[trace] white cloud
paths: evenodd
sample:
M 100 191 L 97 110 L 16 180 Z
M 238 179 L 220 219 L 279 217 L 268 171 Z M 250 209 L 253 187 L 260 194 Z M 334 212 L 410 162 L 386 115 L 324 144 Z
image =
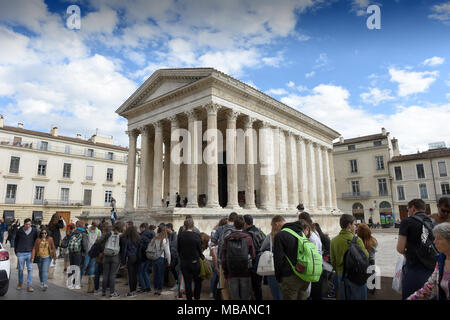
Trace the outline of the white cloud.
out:
M 449 2 L 443 3 L 439 5 L 434 5 L 431 9 L 434 13 L 428 16 L 430 18 L 434 19 L 439 20 L 447 24 L 450 24 L 450 0 Z
M 326 66 L 328 63 L 328 58 L 326 53 L 321 53 L 317 59 L 316 59 L 315 63 L 316 63 L 313 68 L 317 69 Z
M 313 77 L 315 75 L 315 71 L 311 71 L 311 72 L 305 74 L 305 77 L 308 78 Z
M 438 71 L 430 72 L 410 72 L 403 70 L 393 68 L 389 68 L 389 72 L 391 76 L 391 81 L 399 83 L 398 92 L 398 96 L 405 96 L 416 93 L 425 92 L 436 79 L 440 73 Z
M 279 89 L 270 89 L 264 92 L 267 94 L 270 95 L 284 95 L 288 93 L 285 89 L 281 88 L 277 88 Z
M 396 99 L 389 94 L 391 94 L 391 90 L 387 89 L 383 90 L 381 90 L 378 88 L 370 88 L 369 92 L 364 93 L 360 94 L 360 96 L 364 103 L 375 105 L 375 106 L 384 101 L 394 100 Z
M 444 63 L 445 62 L 445 58 L 434 56 L 434 57 L 427 59 L 423 62 L 423 65 L 434 66 L 440 65 Z
M 359 16 L 363 16 L 367 14 L 367 8 L 369 5 L 371 1 L 369 0 L 352 0 L 352 11 L 356 13 L 358 17 Z

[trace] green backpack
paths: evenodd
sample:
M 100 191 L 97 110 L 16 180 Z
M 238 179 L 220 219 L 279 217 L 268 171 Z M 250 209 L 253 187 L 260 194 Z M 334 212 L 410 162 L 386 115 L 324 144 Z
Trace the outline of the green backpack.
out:
M 289 233 L 298 239 L 297 262 L 295 266 L 293 264 L 287 256 L 286 257 L 294 273 L 300 278 L 305 281 L 310 282 L 318 282 L 322 273 L 322 257 L 319 253 L 315 245 L 302 233 L 301 236 L 292 230 L 288 228 L 284 228 L 280 231 L 285 231 Z

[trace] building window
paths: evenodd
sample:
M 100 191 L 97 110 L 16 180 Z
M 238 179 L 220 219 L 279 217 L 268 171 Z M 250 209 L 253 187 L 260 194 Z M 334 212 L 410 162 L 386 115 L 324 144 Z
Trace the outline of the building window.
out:
M 428 199 L 427 187 L 426 184 L 420 184 L 419 187 L 420 191 L 421 199 Z
M 92 190 L 88 189 L 85 189 L 84 191 L 84 195 L 83 204 L 86 205 L 91 205 L 92 194 Z
M 112 168 L 108 168 L 107 171 L 107 181 L 112 182 L 113 180 L 113 170 Z
M 395 176 L 396 180 L 402 180 L 402 170 L 400 166 L 396 166 L 395 168 L 394 166 Z
M 40 147 L 39 149 L 43 151 L 48 151 L 48 142 L 42 141 L 41 140 Z
M 350 160 L 350 165 L 351 173 L 355 173 L 358 172 L 357 164 L 357 160 Z
M 6 198 L 5 203 L 15 203 L 16 199 L 17 185 L 13 184 L 8 184 L 7 187 Z
M 387 196 L 388 194 L 387 183 L 385 178 L 381 179 L 378 179 L 379 192 L 379 196 Z
M 374 141 L 373 145 L 374 143 L 374 146 L 381 146 L 382 145 L 382 141 Z
M 384 164 L 384 160 L 383 156 L 377 156 L 376 159 L 376 170 L 383 170 L 385 169 Z
M 418 179 L 424 179 L 425 177 L 424 167 L 423 164 L 416 164 L 417 173 L 418 177 Z
M 89 157 L 94 157 L 94 149 L 87 149 L 86 156 Z
M 16 157 L 12 156 L 11 159 L 10 163 L 10 167 L 9 172 L 12 173 L 18 173 L 19 171 L 19 169 L 20 157 Z
M 37 204 L 41 204 L 43 203 L 44 195 L 44 187 L 42 186 L 36 186 L 35 193 L 34 203 Z
M 106 154 L 106 159 L 109 160 L 113 160 L 114 156 L 113 152 L 109 152 L 107 153 Z
M 86 180 L 93 180 L 93 173 L 94 167 L 92 166 L 87 166 L 86 169 Z
M 43 176 L 47 175 L 46 174 L 46 169 L 47 161 L 45 160 L 39 160 L 38 169 L 38 173 L 36 174 Z
M 348 145 L 348 150 L 355 150 L 355 145 Z
M 397 186 L 398 198 L 399 201 L 404 200 L 405 200 L 404 187 L 402 186 Z
M 439 176 L 441 177 L 445 177 L 447 176 L 447 172 L 446 165 L 445 161 L 439 161 L 438 164 Z
M 70 178 L 71 172 L 71 164 L 69 163 L 64 163 L 63 172 L 63 177 L 66 178 Z
M 450 195 L 450 184 L 448 183 L 442 183 L 441 186 L 442 195 Z
M 112 198 L 112 191 L 105 191 L 105 206 L 109 206 L 111 202 Z
M 69 188 L 61 188 L 61 202 L 65 204 L 67 204 L 69 201 Z
M 70 145 L 66 145 L 65 148 L 65 153 L 67 154 L 71 154 L 71 146 Z
M 353 181 L 351 182 L 352 184 L 352 191 L 353 195 L 360 195 L 360 186 L 359 181 Z

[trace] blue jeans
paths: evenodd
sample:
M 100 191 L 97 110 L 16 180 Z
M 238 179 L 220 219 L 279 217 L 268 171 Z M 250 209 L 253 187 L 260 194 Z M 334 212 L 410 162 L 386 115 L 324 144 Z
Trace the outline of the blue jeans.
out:
M 103 272 L 103 264 L 101 263 L 95 263 L 95 269 L 94 286 L 95 290 L 99 290 L 100 284 L 100 276 Z
M 151 261 L 149 260 L 145 260 L 147 261 L 144 261 L 139 264 L 138 273 L 139 282 L 142 289 L 149 289 L 151 288 L 150 277 L 149 279 L 148 268 L 149 266 Z
M 163 283 L 163 279 L 166 265 L 165 260 L 163 257 L 161 257 L 154 261 L 153 261 L 154 281 L 154 285 L 156 290 L 161 291 L 162 289 Z
M 271 294 L 274 300 L 282 300 L 282 296 L 281 287 L 277 280 L 275 276 L 267 276 L 267 279 Z
M 80 282 L 87 268 L 88 272 L 89 277 L 90 276 L 94 275 L 95 270 L 95 266 L 96 262 L 95 263 L 95 258 L 91 258 L 88 254 L 86 254 L 82 268 L 80 278 Z
M 51 261 L 52 260 L 50 256 L 49 257 L 41 258 L 41 262 L 38 263 L 38 267 L 39 273 L 40 282 L 44 284 L 47 284 L 48 278 L 48 274 L 49 268 Z
M 17 253 L 19 272 L 18 270 L 19 283 L 23 283 L 23 270 L 26 262 L 27 268 L 27 286 L 31 286 L 32 284 L 33 267 L 33 263 L 31 261 L 31 252 L 20 252 L 18 253 Z
M 215 294 L 217 286 L 217 284 L 216 282 L 218 274 L 216 269 L 214 265 L 213 268 L 212 266 L 213 272 L 210 283 L 210 293 L 211 293 Z
M 423 265 L 410 265 L 406 264 L 402 270 L 402 299 L 404 300 L 408 298 L 412 294 L 423 287 L 423 286 L 427 281 L 430 276 L 433 272 L 433 270 L 426 269 Z
M 355 284 L 351 282 L 347 279 L 344 281 L 342 281 L 342 273 L 341 275 L 337 275 L 338 281 L 338 288 L 339 300 L 367 300 L 367 288 L 366 284 L 365 284 L 361 286 Z

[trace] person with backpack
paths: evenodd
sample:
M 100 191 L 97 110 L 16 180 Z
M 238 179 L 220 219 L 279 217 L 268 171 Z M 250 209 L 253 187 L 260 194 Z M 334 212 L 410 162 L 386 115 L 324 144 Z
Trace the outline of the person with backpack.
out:
M 306 300 L 308 296 L 308 288 L 311 282 L 317 282 L 320 278 L 322 271 L 322 257 L 318 252 L 316 246 L 309 239 L 311 232 L 308 223 L 304 220 L 299 220 L 294 222 L 284 224 L 282 230 L 275 235 L 274 242 L 274 257 L 275 275 L 277 280 L 281 286 L 282 295 L 284 300 Z
M 397 251 L 406 256 L 406 262 L 402 270 L 402 299 L 406 299 L 413 293 L 422 287 L 433 272 L 435 264 L 435 256 L 437 252 L 433 244 L 434 238 L 432 231 L 433 227 L 433 222 L 425 213 L 425 202 L 420 199 L 413 199 L 408 204 L 408 217 L 402 220 L 399 230 L 399 234 L 397 244 Z
M 450 222 L 444 222 L 436 225 L 433 229 L 435 240 L 434 242 L 439 253 L 436 257 L 437 262 L 434 271 L 422 288 L 415 292 L 406 299 L 411 300 L 450 300 L 450 226 Z
M 147 257 L 145 252 L 149 244 L 155 235 L 154 231 L 150 230 L 148 227 L 148 223 L 142 223 L 139 228 L 140 228 L 140 233 L 139 256 L 139 260 L 140 262 L 138 270 L 138 276 L 140 287 L 139 293 L 151 292 L 151 284 L 149 275 L 148 271 L 150 266 L 151 261 Z
M 368 277 L 367 270 L 369 263 L 369 255 L 361 238 L 355 235 L 356 229 L 356 220 L 353 215 L 343 214 L 340 218 L 340 223 L 341 231 L 336 237 L 331 240 L 330 249 L 330 255 L 331 263 L 337 275 L 338 293 L 338 299 L 343 300 L 367 300 L 366 284 L 365 283 Z
M 244 216 L 244 230 L 251 235 L 253 242 L 253 246 L 255 250 L 255 259 L 251 261 L 253 266 L 251 270 L 251 280 L 253 295 L 255 300 L 260 301 L 262 300 L 262 283 L 263 277 L 258 275 L 256 272 L 257 270 L 257 265 L 258 261 L 256 257 L 257 257 L 261 249 L 261 246 L 264 241 L 266 236 L 262 230 L 253 225 L 253 218 L 249 213 Z
M 369 265 L 375 265 L 375 258 L 376 248 L 378 245 L 378 241 L 372 235 L 372 233 L 368 225 L 364 223 L 362 223 L 358 225 L 356 234 L 361 238 L 363 242 L 365 247 L 369 254 Z M 375 288 L 370 291 L 373 295 L 375 292 Z M 375 273 L 375 271 L 372 272 Z
M 88 239 L 86 231 L 84 227 L 84 223 L 79 219 L 76 223 L 76 228 L 71 234 L 68 242 L 69 260 L 71 266 L 76 266 L 81 269 L 82 265 L 82 261 L 83 255 L 87 255 L 88 251 Z M 80 289 L 80 286 L 76 284 L 69 284 L 69 289 Z M 75 271 L 70 272 L 72 273 L 67 273 L 69 278 Z M 72 280 L 75 281 L 75 279 Z
M 93 293 L 95 289 L 94 281 L 95 263 L 95 257 L 90 257 L 89 253 L 91 249 L 97 240 L 101 238 L 101 232 L 98 226 L 98 222 L 94 220 L 91 224 L 91 226 L 86 229 L 87 233 L 88 241 L 88 253 L 86 254 L 81 272 L 81 276 L 80 281 L 87 269 L 89 278 L 88 282 L 88 293 Z
M 123 241 L 123 245 L 121 257 L 122 265 L 127 265 L 128 277 L 128 282 L 130 291 L 126 295 L 126 297 L 131 298 L 136 297 L 137 281 L 138 268 L 140 263 L 139 258 L 139 251 L 140 237 L 135 226 L 129 226 L 125 231 L 122 236 Z
M 170 267 L 166 269 L 164 277 L 165 281 L 165 283 L 168 283 L 169 277 L 169 273 L 172 273 L 175 283 L 174 287 L 170 290 L 177 290 L 178 286 L 178 277 L 177 268 L 178 264 L 177 235 L 173 228 L 173 224 L 171 223 L 167 223 L 166 226 L 166 230 L 168 235 L 170 250 L 171 258 L 171 262 Z
M 239 215 L 234 220 L 234 230 L 227 236 L 224 239 L 223 245 L 221 249 L 221 264 L 223 269 L 224 275 L 228 282 L 230 297 L 231 300 L 249 300 L 251 291 L 251 276 L 252 260 L 254 260 L 256 256 L 252 238 L 250 235 L 243 230 L 245 222 L 243 216 Z
M 109 297 L 113 299 L 121 297 L 115 290 L 115 283 L 116 275 L 119 269 L 120 265 L 120 258 L 121 242 L 120 236 L 123 231 L 124 227 L 124 223 L 119 221 L 115 223 L 111 232 L 110 226 L 105 223 L 106 227 L 106 232 L 99 241 L 102 254 L 103 252 L 103 273 L 102 292 L 102 296 L 106 296 L 106 290 L 109 286 L 110 292 Z
M 161 223 L 158 227 L 157 233 L 148 246 L 146 250 L 146 254 L 148 259 L 152 261 L 154 277 L 155 295 L 161 295 L 163 284 L 164 273 L 166 266 L 169 266 L 171 262 L 170 247 L 165 224 Z
M 200 277 L 200 259 L 204 259 L 204 255 L 202 253 L 202 241 L 200 235 L 194 231 L 194 222 L 192 218 L 189 218 L 184 221 L 184 230 L 178 237 L 177 242 L 178 252 L 180 260 L 181 271 L 183 275 L 185 285 L 186 299 L 188 300 L 192 300 L 192 281 L 194 281 L 194 300 L 200 300 L 202 280 Z
M 225 237 L 232 233 L 234 229 L 234 222 L 238 215 L 236 212 L 231 212 L 227 219 L 227 223 L 219 227 L 210 240 L 211 240 L 210 247 L 217 247 L 217 261 L 219 269 L 219 286 L 222 300 L 229 300 L 229 288 L 227 280 L 224 275 L 224 272 L 221 261 L 221 253 Z

